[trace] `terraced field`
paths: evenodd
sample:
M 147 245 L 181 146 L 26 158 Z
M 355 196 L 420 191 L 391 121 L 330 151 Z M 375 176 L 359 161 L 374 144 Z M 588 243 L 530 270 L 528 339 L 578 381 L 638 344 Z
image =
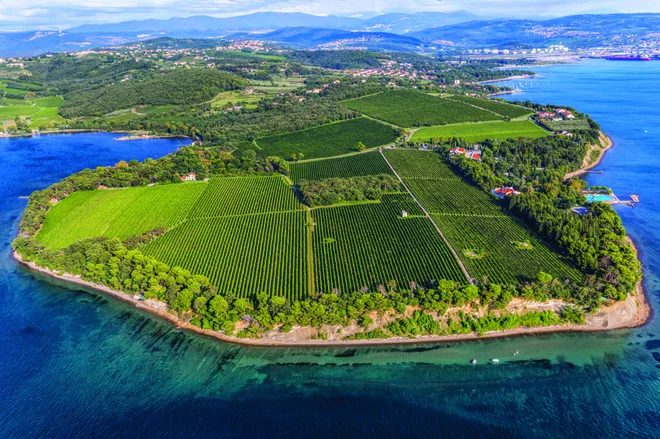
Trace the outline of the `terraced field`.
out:
M 449 279 L 466 282 L 457 263 L 437 232 L 408 195 L 384 195 L 381 203 L 318 209 L 313 210 L 313 217 L 316 224 L 313 235 L 315 284 L 318 291 L 329 292 L 335 289 L 346 292 L 359 290 L 362 286 L 373 287 L 386 284 L 389 280 L 396 280 L 399 285 L 407 287 L 412 280 L 422 284 L 441 279 Z M 402 208 L 409 209 L 410 216 L 406 219 L 401 217 Z
M 262 291 L 295 299 L 305 298 L 308 293 L 307 244 L 306 211 L 283 213 L 269 213 L 252 215 L 189 220 L 143 248 L 144 253 L 172 266 L 180 266 L 194 273 L 205 275 L 224 293 L 232 293 L 242 297 L 248 297 Z
M 297 182 L 302 179 L 311 180 L 319 180 L 329 178 L 345 178 L 361 176 L 388 174 L 393 174 L 387 163 L 377 151 L 371 151 L 365 153 L 350 155 L 350 156 L 313 161 L 298 163 L 292 163 L 290 166 L 290 175 L 293 181 Z
M 550 133 L 529 120 L 506 122 L 502 121 L 448 125 L 431 127 L 423 127 L 414 134 L 412 140 L 420 142 L 424 141 L 428 141 L 433 138 L 442 138 L 447 139 L 452 137 L 463 138 L 470 142 L 481 142 L 487 139 L 496 140 L 500 140 L 515 139 L 523 137 L 537 138 L 549 136 Z
M 184 221 L 189 211 L 207 186 L 205 183 L 187 183 L 182 184 L 112 190 L 103 190 L 75 192 L 57 204 L 49 211 L 42 229 L 38 235 L 39 241 L 46 246 L 54 249 L 65 248 L 77 241 L 100 236 L 123 239 L 161 227 L 171 227 Z
M 533 113 L 533 109 L 498 101 L 487 99 L 482 99 L 474 97 L 462 95 L 452 95 L 450 99 L 455 100 L 477 106 L 484 109 L 494 112 L 502 116 L 507 117 L 512 119 L 530 115 Z
M 384 153 L 414 195 L 425 207 L 456 251 L 472 277 L 479 279 L 486 277 L 492 282 L 512 284 L 536 278 L 539 271 L 545 271 L 560 279 L 579 280 L 582 274 L 571 266 L 567 259 L 555 251 L 518 219 L 512 216 L 486 193 L 457 176 L 437 153 L 408 150 L 389 150 Z
M 468 122 L 475 122 L 495 120 L 503 120 L 500 116 L 489 111 L 455 101 L 410 90 L 403 90 L 399 91 L 389 91 L 343 102 L 347 107 L 367 115 L 401 127 L 411 127 L 441 125 Z
M 351 120 L 328 124 L 313 128 L 284 134 L 260 138 L 256 142 L 261 149 L 260 154 L 279 156 L 289 160 L 294 153 L 297 157 L 302 153 L 306 159 L 329 157 L 355 152 L 357 146 L 360 141 L 368 148 L 380 146 L 394 142 L 398 136 L 398 131 L 391 127 L 367 118 L 357 118 Z

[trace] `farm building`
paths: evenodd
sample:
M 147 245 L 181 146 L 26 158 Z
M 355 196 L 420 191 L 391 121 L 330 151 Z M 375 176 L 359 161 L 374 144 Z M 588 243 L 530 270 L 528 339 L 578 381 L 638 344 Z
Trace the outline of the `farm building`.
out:
M 191 172 L 184 176 L 180 176 L 180 179 L 183 181 L 196 181 L 196 174 L 193 172 Z

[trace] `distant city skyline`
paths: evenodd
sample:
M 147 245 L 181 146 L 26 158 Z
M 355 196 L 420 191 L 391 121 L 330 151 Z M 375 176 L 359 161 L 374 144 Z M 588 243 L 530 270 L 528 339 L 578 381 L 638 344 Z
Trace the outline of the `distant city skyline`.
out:
M 364 3 L 346 0 L 238 0 L 28 0 L 18 2 L 14 0 L 0 0 L 0 30 L 65 29 L 84 24 L 113 23 L 132 20 L 163 19 L 201 15 L 224 17 L 249 14 L 256 12 L 299 12 L 320 15 L 335 15 L 365 17 L 388 13 L 439 12 L 467 11 L 484 17 L 538 18 L 586 13 L 615 13 L 660 12 L 660 0 L 630 0 L 624 3 L 619 0 L 407 0 L 374 0 L 369 2 L 370 10 L 365 11 Z

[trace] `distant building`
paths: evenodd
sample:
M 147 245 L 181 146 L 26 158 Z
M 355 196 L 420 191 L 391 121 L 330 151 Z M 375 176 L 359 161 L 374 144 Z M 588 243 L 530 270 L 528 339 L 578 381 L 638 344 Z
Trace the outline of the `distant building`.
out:
M 180 179 L 183 181 L 196 181 L 196 174 L 193 172 L 191 172 L 184 176 L 180 176 Z
M 401 214 L 403 218 L 409 217 L 408 216 L 408 212 L 406 210 L 402 210 L 402 213 Z

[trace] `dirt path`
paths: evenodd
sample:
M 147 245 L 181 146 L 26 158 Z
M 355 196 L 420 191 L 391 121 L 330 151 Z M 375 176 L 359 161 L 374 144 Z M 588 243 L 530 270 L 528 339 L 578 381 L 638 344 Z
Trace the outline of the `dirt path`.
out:
M 460 267 L 467 280 L 472 284 L 474 284 L 474 279 L 470 275 L 460 257 L 444 234 L 434 221 L 429 213 L 404 182 L 395 169 L 387 159 L 382 150 L 379 151 L 381 155 L 402 185 L 413 199 L 419 206 L 425 215 L 430 221 L 445 243 L 453 255 Z

